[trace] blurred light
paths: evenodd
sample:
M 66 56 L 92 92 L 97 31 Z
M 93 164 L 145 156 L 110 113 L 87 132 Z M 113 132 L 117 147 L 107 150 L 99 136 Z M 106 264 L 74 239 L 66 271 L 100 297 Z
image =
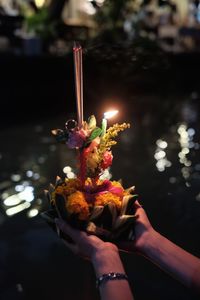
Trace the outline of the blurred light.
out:
M 32 177 L 33 175 L 33 171 L 29 170 L 26 172 L 26 176 L 28 177 Z
M 22 192 L 18 194 L 18 196 L 21 200 L 25 200 L 29 202 L 33 201 L 34 199 L 34 193 L 33 195 L 34 188 L 30 186 L 26 186 L 28 187 L 25 187 L 24 191 L 22 191 Z
M 57 146 L 55 145 L 50 145 L 49 148 L 50 151 L 52 152 L 56 151 Z
M 195 134 L 195 130 L 193 128 L 189 128 L 187 131 L 189 136 L 194 136 Z
M 185 154 L 181 152 L 179 152 L 178 157 L 182 159 L 185 157 Z
M 187 160 L 187 161 L 184 162 L 184 165 L 188 167 L 192 165 L 192 162 Z
M 181 152 L 184 154 L 188 154 L 189 153 L 189 149 L 185 147 L 184 147 Z
M 189 160 L 188 159 L 186 155 L 189 154 L 190 150 L 190 148 L 193 148 L 195 144 L 194 143 L 192 140 L 195 133 L 195 130 L 192 128 L 187 129 L 187 125 L 183 124 L 179 126 L 178 131 L 178 132 L 180 136 L 179 140 L 178 140 L 182 149 L 181 150 L 178 155 L 180 159 L 179 158 L 180 163 L 184 165 L 185 167 L 181 169 L 183 178 L 187 179 L 190 177 L 191 169 L 189 168 L 192 164 L 193 163 Z
M 32 202 L 34 200 L 34 196 L 33 191 L 34 191 L 33 187 L 29 186 L 25 187 L 23 187 L 23 191 L 20 192 L 7 197 L 4 201 L 4 204 L 7 206 L 13 206 L 18 204 L 22 202 L 23 201 Z M 23 186 L 20 186 L 20 190 L 21 188 Z
M 175 184 L 177 180 L 175 177 L 171 177 L 170 176 L 169 181 L 171 184 Z
M 72 168 L 69 166 L 67 166 L 63 168 L 63 172 L 66 174 L 72 171 Z
M 45 161 L 46 160 L 45 157 L 42 156 L 38 158 L 38 163 L 43 164 Z
M 167 147 L 168 145 L 166 141 L 160 139 L 156 141 L 157 146 L 161 148 L 162 149 L 168 148 Z
M 34 173 L 33 177 L 36 181 L 37 180 L 40 178 L 40 174 L 38 173 Z
M 37 216 L 39 212 L 38 209 L 33 209 L 29 210 L 27 214 L 29 218 L 31 218 Z
M 28 185 L 30 184 L 29 181 L 23 181 L 23 183 L 22 183 L 24 187 L 30 186 Z
M 65 175 L 70 179 L 75 178 L 76 177 L 74 173 L 73 172 L 69 172 Z
M 40 8 L 44 5 L 46 0 L 35 0 L 35 5 L 39 8 Z
M 21 176 L 18 174 L 12 174 L 11 176 L 11 180 L 15 182 L 17 182 L 21 180 Z
M 187 125 L 181 124 L 178 129 L 177 132 L 181 135 L 184 131 L 185 133 L 185 131 L 187 127 L 185 126 Z
M 155 159 L 158 160 L 163 158 L 167 155 L 166 154 L 163 150 L 156 152 L 154 156 Z
M 32 205 L 28 202 L 24 202 L 26 203 L 23 203 L 14 207 L 10 208 L 6 210 L 6 214 L 9 216 L 11 216 L 20 212 L 30 207 Z
M 22 192 L 24 190 L 24 186 L 22 185 L 16 185 L 15 187 L 15 191 L 18 192 Z
M 9 193 L 8 192 L 4 192 L 2 195 L 2 199 L 7 199 L 5 198 L 9 197 Z
M 172 163 L 170 161 L 166 160 L 165 161 L 165 166 L 167 167 L 171 167 L 172 165 Z
M 200 171 L 200 164 L 196 164 L 195 166 L 195 170 L 198 171 Z
M 21 203 L 21 201 L 17 195 L 16 193 L 15 195 L 13 195 L 9 197 L 4 200 L 4 205 L 9 206 L 13 206 L 17 205 Z
M 38 205 L 41 205 L 42 203 L 42 199 L 38 198 L 36 201 Z
M 154 157 L 157 161 L 156 166 L 159 172 L 164 172 L 167 167 L 171 167 L 172 163 L 166 158 L 166 152 L 162 149 L 166 149 L 168 145 L 169 144 L 165 141 L 161 139 L 158 139 L 156 142 L 157 148 L 155 152 Z
M 165 161 L 163 160 L 159 160 L 156 164 L 156 166 L 158 170 L 158 171 L 162 172 L 165 171 Z
M 193 148 L 195 145 L 195 143 L 193 142 L 189 142 L 189 148 Z
M 19 283 L 17 284 L 16 285 L 17 290 L 19 293 L 23 292 L 23 288 L 21 284 Z

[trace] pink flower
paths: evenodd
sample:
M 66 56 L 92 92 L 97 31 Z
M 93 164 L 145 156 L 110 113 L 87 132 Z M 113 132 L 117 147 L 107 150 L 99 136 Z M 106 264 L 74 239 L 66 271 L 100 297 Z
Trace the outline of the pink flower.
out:
M 79 129 L 81 130 L 75 130 L 70 132 L 69 135 L 67 143 L 68 147 L 72 149 L 75 148 L 81 148 L 83 145 L 88 135 L 87 131 L 83 129 Z
M 101 164 L 101 168 L 104 170 L 108 168 L 110 166 L 111 166 L 113 158 L 112 152 L 110 151 L 106 151 L 103 155 L 103 160 Z

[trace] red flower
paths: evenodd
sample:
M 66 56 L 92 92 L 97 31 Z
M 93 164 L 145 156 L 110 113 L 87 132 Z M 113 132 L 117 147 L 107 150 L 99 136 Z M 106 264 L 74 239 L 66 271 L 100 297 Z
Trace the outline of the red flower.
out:
M 104 170 L 108 168 L 110 166 L 111 166 L 113 158 L 112 152 L 110 151 L 106 151 L 103 155 L 103 159 L 101 164 L 101 168 Z

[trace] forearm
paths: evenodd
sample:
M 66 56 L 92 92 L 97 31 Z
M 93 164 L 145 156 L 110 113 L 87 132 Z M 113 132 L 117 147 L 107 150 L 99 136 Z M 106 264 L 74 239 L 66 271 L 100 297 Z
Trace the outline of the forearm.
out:
M 97 278 L 102 275 L 105 274 L 112 272 L 121 273 L 125 273 L 125 271 L 118 253 L 117 251 L 109 250 L 100 250 L 95 253 L 92 260 L 94 268 Z M 108 300 L 112 299 L 119 300 L 133 300 L 133 298 L 129 284 L 127 280 L 110 280 L 100 285 L 100 289 L 101 299 L 104 300 Z
M 192 255 L 176 245 L 155 231 L 152 231 L 150 238 L 148 238 L 142 250 L 142 254 L 165 271 L 178 280 L 186 286 L 194 289 L 200 292 L 200 259 Z

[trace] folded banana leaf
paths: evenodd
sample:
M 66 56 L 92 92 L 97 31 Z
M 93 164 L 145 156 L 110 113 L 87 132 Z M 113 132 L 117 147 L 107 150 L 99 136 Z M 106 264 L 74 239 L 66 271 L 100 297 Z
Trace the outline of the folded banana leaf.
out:
M 123 240 L 134 240 L 134 223 L 136 218 L 135 214 L 135 210 L 134 203 L 137 198 L 137 195 L 128 194 L 122 198 L 122 203 L 120 213 L 116 208 L 115 204 L 109 203 L 104 206 L 95 206 L 91 208 L 90 215 L 87 220 L 80 220 L 76 214 L 69 214 L 66 209 L 66 198 L 61 194 L 55 194 L 55 188 L 63 184 L 63 180 L 57 177 L 55 186 L 50 183 L 49 191 L 45 191 L 45 194 L 50 204 L 51 208 L 47 211 L 42 213 L 41 215 L 47 222 L 52 229 L 58 233 L 60 237 L 70 241 L 69 237 L 63 233 L 58 231 L 55 224 L 54 219 L 57 218 L 61 218 L 70 224 L 72 227 L 88 232 L 88 234 L 94 234 L 98 236 L 105 241 L 117 242 Z M 131 192 L 135 189 L 132 187 L 125 191 Z M 54 195 L 54 199 L 52 202 L 52 195 Z

